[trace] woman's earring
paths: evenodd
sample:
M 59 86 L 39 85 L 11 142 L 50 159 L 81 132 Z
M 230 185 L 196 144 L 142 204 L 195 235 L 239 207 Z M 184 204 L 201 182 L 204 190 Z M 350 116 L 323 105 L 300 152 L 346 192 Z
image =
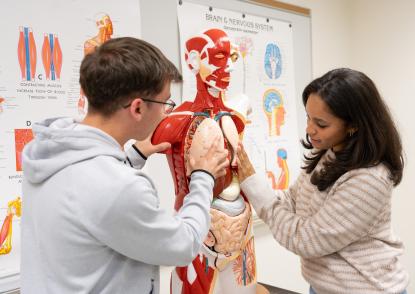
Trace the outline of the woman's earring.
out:
M 355 130 L 354 129 L 350 129 L 348 132 L 349 137 L 352 137 L 355 132 Z

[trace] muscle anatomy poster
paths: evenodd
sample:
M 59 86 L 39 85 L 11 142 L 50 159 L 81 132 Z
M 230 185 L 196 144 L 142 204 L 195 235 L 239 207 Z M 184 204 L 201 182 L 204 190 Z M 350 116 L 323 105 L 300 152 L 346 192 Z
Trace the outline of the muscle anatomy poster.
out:
M 186 41 L 193 37 L 205 38 L 208 43 L 205 32 L 213 28 L 223 30 L 228 36 L 237 55 L 232 56 L 233 63 L 229 64 L 230 78 L 228 90 L 224 101 L 226 105 L 242 114 L 246 119 L 246 125 L 243 137 L 244 146 L 257 172 L 268 178 L 270 186 L 275 190 L 286 190 L 299 173 L 301 161 L 299 139 L 297 128 L 296 99 L 301 99 L 295 95 L 294 78 L 292 27 L 290 23 L 269 18 L 256 16 L 187 2 L 177 5 L 178 12 L 183 80 L 183 100 L 194 100 L 196 89 L 195 76 L 185 59 L 185 54 L 192 54 L 186 51 Z
M 47 0 L 34 1 L 6 0 L 0 2 L 0 26 L 3 32 L 0 59 L 0 293 L 15 284 L 20 268 L 20 223 L 22 198 L 21 191 L 21 184 L 24 174 L 21 158 L 23 147 L 33 139 L 32 124 L 44 118 L 61 116 L 84 117 L 88 104 L 79 87 L 79 67 L 84 55 L 88 54 L 105 41 L 116 37 L 127 36 L 140 37 L 140 9 L 138 1 L 123 1 L 123 5 L 113 1 Z

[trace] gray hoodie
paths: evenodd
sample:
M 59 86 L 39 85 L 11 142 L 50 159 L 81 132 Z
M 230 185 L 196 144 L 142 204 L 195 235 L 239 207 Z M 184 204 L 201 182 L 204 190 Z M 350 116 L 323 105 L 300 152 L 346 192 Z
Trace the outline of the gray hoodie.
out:
M 21 293 L 159 293 L 159 265 L 176 265 L 183 266 L 189 264 L 197 254 L 209 228 L 209 210 L 214 182 L 211 176 L 202 172 L 192 173 L 189 195 L 185 197 L 184 206 L 174 215 L 159 208 L 159 199 L 153 183 L 149 177 L 139 170 L 145 161 L 134 148 L 124 152 L 119 144 L 109 135 L 98 129 L 80 124 L 69 118 L 47 120 L 32 127 L 36 138 L 24 148 L 23 155 L 24 178 L 23 185 L 21 283 Z

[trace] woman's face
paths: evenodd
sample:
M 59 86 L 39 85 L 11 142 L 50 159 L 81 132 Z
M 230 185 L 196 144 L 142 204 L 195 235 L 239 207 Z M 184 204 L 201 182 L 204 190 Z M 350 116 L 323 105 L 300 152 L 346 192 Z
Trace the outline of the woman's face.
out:
M 335 152 L 341 150 L 347 135 L 347 127 L 344 121 L 333 114 L 328 106 L 319 95 L 314 93 L 310 94 L 306 104 L 307 122 L 307 126 L 306 131 L 309 136 L 312 147 L 319 149 L 328 149 L 332 148 Z

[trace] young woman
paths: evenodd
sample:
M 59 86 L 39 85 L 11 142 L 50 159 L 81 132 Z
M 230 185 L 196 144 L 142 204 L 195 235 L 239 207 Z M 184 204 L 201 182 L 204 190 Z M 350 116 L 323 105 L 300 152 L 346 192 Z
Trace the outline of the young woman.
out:
M 391 227 L 391 199 L 393 187 L 400 183 L 404 164 L 400 137 L 388 109 L 371 79 L 363 73 L 349 69 L 335 69 L 311 82 L 303 91 L 303 101 L 307 115 L 306 141 L 302 142 L 306 149 L 312 149 L 305 157 L 304 170 L 295 182 L 288 190 L 275 193 L 268 185 L 266 180 L 257 176 L 242 146 L 238 152 L 239 172 L 241 187 L 251 202 L 260 218 L 269 226 L 275 239 L 283 246 L 301 257 L 303 277 L 311 284 L 310 293 L 327 294 L 349 294 L 406 293 L 409 277 L 399 260 L 403 250 L 403 244 L 394 234 Z

